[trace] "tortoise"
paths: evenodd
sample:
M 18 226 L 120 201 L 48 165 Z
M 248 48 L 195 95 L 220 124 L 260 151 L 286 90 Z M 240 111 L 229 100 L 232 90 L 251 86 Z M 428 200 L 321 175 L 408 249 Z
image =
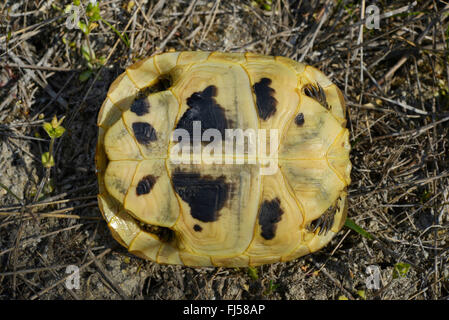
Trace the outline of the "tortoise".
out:
M 183 51 L 157 54 L 133 64 L 113 81 L 98 116 L 98 139 L 95 158 L 99 189 L 98 199 L 99 207 L 114 238 L 136 256 L 162 264 L 176 264 L 195 267 L 207 266 L 242 267 L 288 261 L 316 251 L 325 246 L 344 225 L 347 212 L 347 187 L 350 183 L 349 134 L 346 126 L 344 97 L 339 89 L 318 69 L 284 57 L 245 53 Z M 180 147 L 183 133 L 190 139 Z M 229 141 L 236 142 L 228 149 L 224 148 Z

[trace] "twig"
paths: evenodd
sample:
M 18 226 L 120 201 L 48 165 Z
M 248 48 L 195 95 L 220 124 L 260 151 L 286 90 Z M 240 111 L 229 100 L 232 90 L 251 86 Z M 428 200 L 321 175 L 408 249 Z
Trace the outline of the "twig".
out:
M 312 47 L 316 37 L 325 21 L 326 21 L 329 15 L 331 7 L 333 6 L 333 2 L 328 2 L 326 5 L 324 10 L 325 10 L 324 14 L 321 19 L 311 39 L 307 44 L 305 49 L 298 61 L 301 62 L 303 61 L 308 52 Z
M 192 0 L 188 8 L 186 10 L 183 16 L 169 34 L 159 46 L 157 50 L 156 49 L 156 53 L 161 52 L 165 49 L 165 47 L 177 31 L 179 27 L 183 24 L 186 19 L 190 14 L 195 6 L 198 0 Z
M 65 276 L 58 281 L 55 282 L 55 283 L 39 292 L 31 297 L 30 300 L 34 300 L 38 298 L 49 291 L 57 286 L 62 284 L 63 283 L 71 276 L 73 275 L 69 274 Z M 100 259 L 104 256 L 112 251 L 112 249 L 108 248 L 94 258 L 79 267 L 79 271 L 83 271 L 86 267 L 95 262 L 95 259 Z

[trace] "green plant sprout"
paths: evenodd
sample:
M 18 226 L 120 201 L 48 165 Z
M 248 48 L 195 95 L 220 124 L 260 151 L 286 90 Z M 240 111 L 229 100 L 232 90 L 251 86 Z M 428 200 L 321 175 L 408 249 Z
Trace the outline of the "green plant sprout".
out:
M 359 226 L 351 219 L 347 218 L 345 222 L 345 226 L 360 234 L 361 235 L 366 238 L 372 240 L 373 238 L 371 234 Z
M 124 43 L 127 47 L 131 46 L 129 40 L 126 34 L 120 32 L 113 26 L 107 21 L 101 17 L 100 10 L 98 1 L 95 4 L 90 1 L 85 10 L 87 20 L 83 21 L 80 18 L 75 25 L 82 31 L 85 36 L 87 40 L 87 45 L 82 45 L 81 50 L 82 55 L 87 62 L 88 69 L 82 72 L 79 77 L 79 81 L 83 82 L 89 79 L 95 69 L 103 65 L 106 61 L 106 57 L 102 56 L 97 58 L 95 53 L 90 46 L 89 37 L 91 31 L 95 29 L 98 25 L 97 21 L 100 21 L 107 25 L 110 29 L 114 31 L 117 35 Z M 65 12 L 69 12 L 72 6 L 79 7 L 81 4 L 79 0 L 74 0 L 71 5 L 67 6 Z
M 400 263 L 395 264 L 393 272 L 393 279 L 400 278 L 400 277 L 402 278 L 406 277 L 407 274 L 410 268 L 410 264 L 402 262 L 398 262 Z
M 257 268 L 253 267 L 248 267 L 247 272 L 251 279 L 253 280 L 257 280 L 259 278 L 258 273 L 258 272 Z
M 269 287 L 265 290 L 264 295 L 269 295 L 273 293 L 279 286 L 279 284 L 275 284 L 272 279 L 271 281 L 270 279 L 268 286 Z
M 65 116 L 58 120 L 55 115 L 50 123 L 44 121 L 43 128 L 47 133 L 51 139 L 50 142 L 49 151 L 42 154 L 41 159 L 44 167 L 49 168 L 53 167 L 55 164 L 53 154 L 54 144 L 55 140 L 63 135 L 65 131 L 65 128 L 61 126 Z
M 257 6 L 266 11 L 271 11 L 272 7 L 272 0 L 256 0 L 251 2 L 252 6 L 257 7 Z

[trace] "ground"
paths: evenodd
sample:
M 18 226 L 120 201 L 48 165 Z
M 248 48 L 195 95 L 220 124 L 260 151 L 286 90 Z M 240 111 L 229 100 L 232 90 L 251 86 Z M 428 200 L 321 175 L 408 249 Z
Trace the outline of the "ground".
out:
M 377 28 L 368 1 L 295 1 L 291 0 L 227 1 L 146 1 L 99 1 L 99 12 L 86 0 L 69 9 L 70 1 L 25 0 L 5 0 L 0 8 L 0 299 L 433 299 L 449 298 L 449 95 L 448 91 L 449 75 L 449 5 L 442 1 L 376 1 L 380 14 L 394 13 L 380 18 Z M 159 265 L 132 256 L 112 238 L 97 206 L 97 185 L 94 166 L 94 156 L 97 132 L 96 117 L 110 84 L 127 66 L 143 57 L 170 49 L 180 50 L 247 51 L 288 57 L 318 67 L 343 90 L 348 107 L 348 125 L 351 135 L 352 183 L 349 190 L 349 217 L 362 231 L 345 227 L 329 245 L 317 253 L 286 263 L 279 263 L 250 269 L 198 268 Z M 54 165 L 46 169 L 41 158 L 50 148 L 50 138 L 42 127 L 56 115 L 66 130 L 53 144 Z M 66 271 L 69 264 L 79 268 L 79 283 Z M 77 24 L 73 12 L 79 12 L 82 23 Z

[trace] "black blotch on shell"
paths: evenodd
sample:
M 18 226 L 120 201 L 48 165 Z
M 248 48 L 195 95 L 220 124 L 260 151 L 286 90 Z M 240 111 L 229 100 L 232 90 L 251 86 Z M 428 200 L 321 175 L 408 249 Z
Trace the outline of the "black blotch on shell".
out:
M 304 115 L 303 113 L 299 113 L 295 118 L 295 123 L 297 126 L 301 126 L 303 125 L 305 121 L 304 120 Z
M 145 98 L 141 98 L 134 100 L 134 101 L 132 105 L 131 104 L 130 110 L 139 116 L 142 116 L 148 113 L 149 111 L 150 106 L 148 100 Z
M 151 124 L 144 122 L 134 122 L 132 125 L 133 132 L 135 137 L 140 144 L 147 145 L 151 142 L 157 140 L 157 137 L 155 129 L 151 126 Z
M 224 138 L 225 134 L 225 129 L 228 128 L 228 122 L 226 118 L 224 109 L 218 104 L 214 98 L 217 94 L 217 87 L 210 85 L 202 91 L 196 92 L 189 97 L 186 102 L 189 107 L 179 120 L 176 129 L 184 129 L 188 131 L 191 138 L 193 135 L 193 121 L 200 121 L 201 125 L 201 135 L 208 129 L 217 129 Z
M 277 224 L 281 219 L 283 211 L 280 207 L 280 202 L 279 198 L 275 198 L 270 201 L 266 200 L 263 202 L 259 210 L 259 224 L 262 230 L 261 235 L 264 239 L 269 240 L 273 239 L 275 235 L 276 231 Z
M 269 86 L 271 84 L 272 80 L 268 78 L 262 78 L 259 82 L 255 83 L 253 87 L 256 97 L 256 101 L 258 114 L 261 119 L 266 120 L 270 117 L 276 112 L 276 108 L 278 101 L 274 98 L 275 90 Z
M 182 199 L 189 204 L 192 217 L 203 222 L 211 222 L 216 221 L 219 217 L 218 213 L 223 207 L 229 195 L 230 186 L 225 181 L 224 175 L 215 179 L 210 176 L 202 176 L 198 173 L 176 171 L 173 175 L 172 178 L 173 185 L 175 190 Z
M 202 231 L 202 227 L 200 226 L 201 225 L 195 224 L 193 228 L 195 230 L 193 231 L 200 232 Z
M 141 195 L 150 193 L 151 190 L 156 182 L 157 178 L 151 175 L 146 175 L 148 176 L 144 176 L 139 182 L 136 188 L 136 193 L 139 197 Z

